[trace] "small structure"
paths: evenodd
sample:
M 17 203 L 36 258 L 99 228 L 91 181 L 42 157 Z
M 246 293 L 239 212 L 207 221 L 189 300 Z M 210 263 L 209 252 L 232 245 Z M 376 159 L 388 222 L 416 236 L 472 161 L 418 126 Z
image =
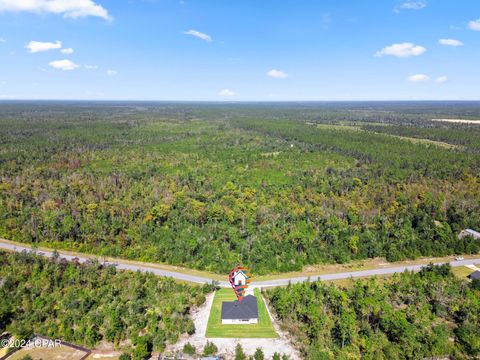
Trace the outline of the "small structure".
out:
M 229 282 L 238 300 L 241 302 L 249 285 L 252 280 L 252 275 L 250 274 L 248 269 L 240 266 L 238 266 L 230 271 L 229 276 Z
M 235 286 L 244 285 L 246 285 L 247 278 L 245 273 L 243 269 L 242 269 L 234 272 L 232 279 L 234 283 Z
M 221 316 L 222 324 L 258 324 L 258 309 L 257 300 L 255 296 L 251 295 L 246 295 L 242 301 L 223 302 Z
M 480 240 L 480 233 L 474 230 L 470 229 L 465 229 L 460 232 L 459 237 L 460 239 L 464 237 L 469 236 L 473 237 L 475 239 Z
M 480 270 L 478 270 L 474 272 L 469 275 L 468 276 L 469 279 L 474 280 L 480 280 Z

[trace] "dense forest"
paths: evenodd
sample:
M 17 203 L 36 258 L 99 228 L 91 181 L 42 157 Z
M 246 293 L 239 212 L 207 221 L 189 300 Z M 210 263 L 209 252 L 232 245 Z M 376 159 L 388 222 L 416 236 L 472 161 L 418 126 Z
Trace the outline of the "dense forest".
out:
M 112 103 L 33 103 L 3 103 L 0 109 L 0 237 L 32 244 L 146 261 L 162 262 L 225 273 L 238 263 L 249 266 L 255 274 L 300 270 L 306 265 L 325 263 L 343 263 L 357 259 L 384 257 L 391 261 L 427 256 L 479 253 L 480 242 L 468 237 L 458 239 L 458 232 L 465 228 L 480 229 L 480 125 L 431 121 L 437 118 L 480 118 L 479 103 L 350 103 L 222 104 Z
M 266 293 L 271 305 L 282 322 L 284 327 L 294 334 L 306 358 L 314 360 L 327 359 L 431 359 L 436 358 L 471 359 L 480 357 L 480 281 L 470 283 L 455 278 L 448 265 L 438 267 L 430 266 L 417 273 L 408 273 L 398 274 L 382 284 L 378 279 L 358 280 L 350 287 L 345 288 L 320 282 L 290 285 L 285 288 L 276 288 Z
M 202 304 L 205 300 L 205 294 L 212 290 L 209 286 L 197 287 L 175 283 L 173 279 L 162 278 L 149 274 L 116 271 L 115 267 L 103 267 L 97 263 L 84 264 L 70 263 L 58 258 L 46 259 L 40 256 L 22 253 L 8 253 L 0 252 L 0 333 L 7 331 L 20 339 L 27 339 L 34 333 L 91 347 L 102 341 L 106 341 L 132 354 L 134 359 L 144 359 L 152 350 L 162 351 L 167 343 L 175 343 L 182 333 L 192 333 L 196 330 L 189 316 L 190 307 Z

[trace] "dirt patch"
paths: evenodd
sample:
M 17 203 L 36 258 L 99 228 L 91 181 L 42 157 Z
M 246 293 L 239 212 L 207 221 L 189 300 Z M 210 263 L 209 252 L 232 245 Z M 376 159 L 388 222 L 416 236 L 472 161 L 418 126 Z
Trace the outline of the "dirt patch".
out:
M 6 359 L 11 360 L 19 360 L 28 355 L 34 360 L 79 360 L 88 354 L 83 351 L 71 348 L 67 346 L 62 345 L 54 347 L 40 347 L 28 346 L 14 353 Z
M 93 353 L 86 359 L 88 360 L 99 359 L 112 360 L 116 360 L 120 357 L 121 353 L 114 352 L 112 353 L 95 353 L 97 352 Z
M 432 121 L 446 122 L 455 123 L 475 124 L 476 124 L 480 125 L 480 120 L 474 120 L 456 119 L 432 119 Z

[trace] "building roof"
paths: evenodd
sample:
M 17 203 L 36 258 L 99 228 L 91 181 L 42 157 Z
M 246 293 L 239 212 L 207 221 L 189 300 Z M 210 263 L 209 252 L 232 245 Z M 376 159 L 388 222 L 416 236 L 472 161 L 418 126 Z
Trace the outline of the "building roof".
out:
M 246 295 L 241 302 L 237 301 L 227 302 L 223 302 L 222 305 L 221 319 L 247 319 L 258 318 L 258 310 L 257 301 L 256 297 L 251 295 Z
M 480 271 L 478 270 L 474 272 L 469 275 L 468 277 L 473 280 L 478 279 L 480 279 Z
M 242 276 L 246 279 L 247 277 L 244 271 L 242 270 L 240 271 L 235 272 L 232 278 L 236 278 L 238 276 Z
M 466 229 L 465 232 L 472 236 L 476 237 L 480 237 L 480 233 L 474 230 L 470 229 Z

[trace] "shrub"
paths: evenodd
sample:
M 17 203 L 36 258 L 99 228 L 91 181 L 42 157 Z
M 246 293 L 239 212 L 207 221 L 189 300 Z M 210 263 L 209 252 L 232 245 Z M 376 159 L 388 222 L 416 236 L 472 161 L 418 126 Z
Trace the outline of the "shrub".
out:
M 196 352 L 196 350 L 194 346 L 189 343 L 186 343 L 183 348 L 183 352 L 188 355 L 194 355 Z
M 236 346 L 235 351 L 235 360 L 246 360 L 247 358 L 240 343 L 239 342 Z
M 203 354 L 207 356 L 209 355 L 213 355 L 213 354 L 217 353 L 218 349 L 216 345 L 212 342 L 207 341 L 207 342 L 204 348 Z
M 261 348 L 257 348 L 254 354 L 254 359 L 257 360 L 264 360 L 264 354 Z

